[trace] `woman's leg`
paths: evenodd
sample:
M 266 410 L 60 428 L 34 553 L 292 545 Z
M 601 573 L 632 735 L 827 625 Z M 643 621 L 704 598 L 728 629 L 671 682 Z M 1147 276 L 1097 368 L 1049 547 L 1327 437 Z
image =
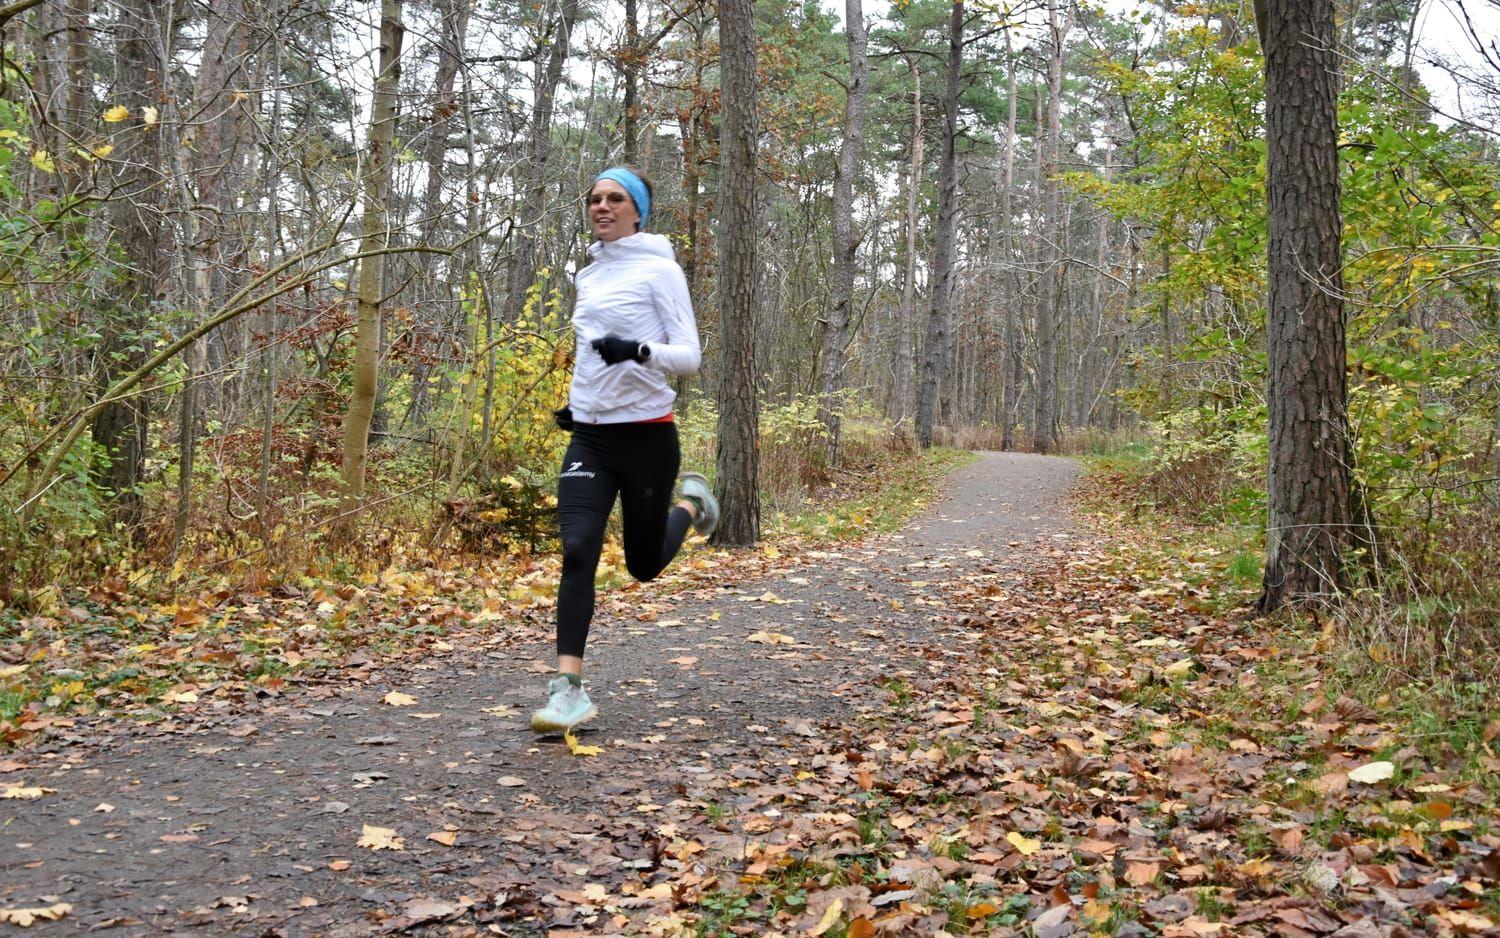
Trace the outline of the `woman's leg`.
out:
M 675 423 L 635 425 L 639 432 L 632 450 L 632 457 L 620 480 L 624 553 L 628 570 L 639 582 L 654 579 L 676 555 L 695 516 L 690 503 L 684 502 L 670 508 L 672 492 L 680 463 L 680 450 Z
M 618 490 L 618 482 L 607 464 L 602 447 L 591 431 L 577 431 L 566 452 L 558 484 L 558 513 L 563 555 L 556 613 L 559 671 L 579 675 L 595 602 L 595 577 L 604 539 L 606 524 Z

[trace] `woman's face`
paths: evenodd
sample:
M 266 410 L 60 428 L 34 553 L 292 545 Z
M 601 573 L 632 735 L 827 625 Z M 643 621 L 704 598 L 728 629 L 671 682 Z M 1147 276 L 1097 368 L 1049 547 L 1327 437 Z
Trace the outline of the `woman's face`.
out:
M 636 233 L 639 214 L 631 198 L 622 185 L 612 180 L 606 179 L 595 182 L 588 197 L 588 213 L 595 237 L 601 241 L 609 242 Z

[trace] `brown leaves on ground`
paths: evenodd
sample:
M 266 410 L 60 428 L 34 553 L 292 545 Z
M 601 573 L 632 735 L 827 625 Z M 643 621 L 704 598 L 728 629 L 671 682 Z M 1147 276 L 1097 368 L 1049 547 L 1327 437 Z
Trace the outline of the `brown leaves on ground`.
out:
M 939 631 L 905 645 L 888 639 L 862 650 L 880 676 L 846 689 L 849 718 L 811 735 L 787 734 L 775 752 L 748 752 L 724 774 L 697 777 L 683 791 L 699 812 L 683 818 L 681 802 L 661 812 L 664 854 L 689 841 L 706 849 L 618 887 L 625 896 L 667 895 L 644 912 L 616 903 L 612 927 L 645 933 L 784 934 L 1106 934 L 1170 936 L 1479 934 L 1497 926 L 1500 850 L 1494 796 L 1461 760 L 1434 759 L 1412 746 L 1406 729 L 1325 686 L 1317 644 L 1277 625 L 1248 622 L 1204 588 L 1174 576 L 1143 577 L 1138 555 L 1105 546 L 1057 551 L 1054 567 L 1025 574 L 990 565 L 955 580 L 927 583 L 918 598 L 943 597 Z M 850 653 L 828 650 L 827 681 L 841 680 Z M 1480 761 L 1500 769 L 1488 749 Z

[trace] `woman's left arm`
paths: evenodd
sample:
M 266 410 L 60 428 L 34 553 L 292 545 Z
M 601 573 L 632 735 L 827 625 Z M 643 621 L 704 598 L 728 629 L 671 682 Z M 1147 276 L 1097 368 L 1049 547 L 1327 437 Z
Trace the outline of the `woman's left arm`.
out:
M 701 346 L 686 280 L 681 268 L 675 262 L 669 262 L 651 279 L 652 294 L 667 337 L 666 342 L 648 341 L 651 357 L 645 362 L 647 366 L 671 375 L 691 375 L 698 371 L 701 361 Z

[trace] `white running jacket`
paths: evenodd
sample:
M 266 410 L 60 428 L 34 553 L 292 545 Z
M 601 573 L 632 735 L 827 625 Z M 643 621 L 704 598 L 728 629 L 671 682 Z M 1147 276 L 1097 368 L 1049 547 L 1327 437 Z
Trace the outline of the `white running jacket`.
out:
M 670 415 L 675 395 L 666 376 L 696 374 L 701 362 L 701 346 L 685 277 L 667 237 L 641 232 L 611 242 L 596 242 L 587 249 L 593 260 L 575 275 L 576 298 L 572 322 L 577 340 L 569 404 L 575 421 L 585 424 L 639 422 Z M 628 361 L 608 366 L 590 343 L 609 334 L 646 343 L 651 354 L 645 364 Z

